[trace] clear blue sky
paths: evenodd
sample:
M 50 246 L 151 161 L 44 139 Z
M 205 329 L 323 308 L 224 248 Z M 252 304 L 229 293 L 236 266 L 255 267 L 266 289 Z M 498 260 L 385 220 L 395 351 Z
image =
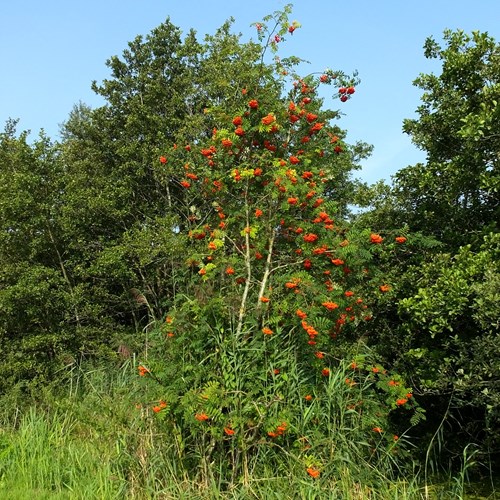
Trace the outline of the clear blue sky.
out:
M 289 3 L 295 4 L 292 17 L 303 24 L 287 44 L 287 50 L 311 62 L 311 71 L 320 71 L 328 67 L 347 71 L 358 70 L 362 81 L 353 99 L 345 104 L 335 101 L 332 106 L 341 108 L 346 115 L 339 124 L 349 132 L 348 139 L 365 141 L 375 146 L 373 156 L 363 164 L 362 178 L 369 182 L 385 179 L 402 167 L 424 160 L 424 154 L 414 148 L 401 130 L 403 119 L 413 117 L 419 102 L 420 91 L 411 85 L 418 73 L 439 72 L 439 67 L 424 58 L 422 48 L 425 38 L 431 35 L 440 40 L 444 28 L 487 31 L 500 42 L 500 0 L 419 0 L 360 0 L 353 2 L 330 0 L 298 0 L 291 2 L 280 0 L 223 1 L 219 0 L 4 0 L 0 6 L 0 121 L 3 125 L 9 117 L 20 119 L 19 130 L 29 129 L 35 136 L 42 127 L 51 138 L 57 139 L 59 126 L 67 117 L 74 104 L 80 101 L 95 107 L 103 103 L 90 89 L 91 80 L 101 81 L 109 75 L 105 62 L 111 55 L 120 55 L 130 41 L 138 34 L 146 35 L 168 17 L 185 33 L 193 27 L 200 36 L 212 32 L 231 16 L 235 17 L 234 31 L 243 33 L 243 40 L 255 35 L 251 23 Z

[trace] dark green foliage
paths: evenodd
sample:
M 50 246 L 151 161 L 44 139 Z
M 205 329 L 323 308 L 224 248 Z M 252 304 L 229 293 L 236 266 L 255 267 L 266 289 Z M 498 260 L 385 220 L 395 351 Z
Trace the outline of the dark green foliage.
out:
M 57 221 L 60 209 L 58 194 L 61 188 L 60 177 L 60 166 L 56 147 L 43 135 L 32 145 L 27 144 L 27 134 L 15 135 L 15 123 L 11 122 L 0 136 L 0 339 L 3 375 L 0 390 L 4 390 L 18 379 L 28 379 L 38 375 L 49 378 L 56 364 L 55 361 L 61 353 L 72 346 L 72 332 L 75 322 L 74 310 L 72 306 L 72 287 L 65 274 L 64 262 L 61 256 L 60 229 Z M 60 327 L 68 319 L 67 328 Z
M 398 261 L 381 263 L 389 272 L 397 293 L 380 304 L 373 325 L 372 338 L 378 349 L 400 372 L 409 374 L 416 388 L 417 397 L 428 412 L 428 422 L 420 431 L 424 439 L 439 430 L 448 444 L 435 455 L 441 460 L 460 461 L 465 444 L 474 442 L 484 463 L 498 459 L 500 448 L 500 421 L 498 417 L 500 386 L 498 355 L 500 346 L 498 304 L 500 299 L 498 258 L 499 184 L 499 152 L 500 47 L 488 34 L 476 32 L 468 35 L 460 31 L 444 31 L 445 48 L 431 38 L 425 42 L 425 55 L 442 62 L 442 74 L 420 75 L 414 83 L 424 91 L 417 118 L 405 121 L 404 130 L 427 155 L 427 163 L 404 168 L 395 175 L 393 188 L 381 184 L 360 190 L 359 198 L 370 198 L 373 210 L 359 216 L 359 223 L 375 225 L 381 232 L 403 226 L 408 233 L 407 249 Z
M 476 32 L 468 35 L 461 31 L 448 30 L 443 34 L 446 46 L 442 47 L 432 38 L 427 39 L 424 47 L 426 57 L 443 62 L 441 75 L 428 74 L 419 76 L 414 83 L 423 90 L 422 103 L 418 109 L 419 118 L 405 120 L 404 131 L 410 135 L 413 142 L 427 153 L 427 162 L 402 169 L 395 176 L 395 194 L 408 215 L 411 228 L 431 233 L 455 249 L 469 242 L 481 243 L 481 234 L 493 230 L 497 231 L 500 218 L 499 177 L 500 128 L 500 115 L 498 105 L 500 98 L 500 48 L 493 38 L 484 33 Z

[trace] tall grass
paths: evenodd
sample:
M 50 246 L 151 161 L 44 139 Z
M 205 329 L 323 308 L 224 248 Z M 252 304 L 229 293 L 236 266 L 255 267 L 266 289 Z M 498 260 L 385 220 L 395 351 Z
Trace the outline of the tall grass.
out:
M 2 448 L 0 463 L 0 497 L 16 499 L 29 498 L 122 498 L 126 487 L 123 478 L 116 474 L 113 464 L 113 450 L 102 446 L 95 440 L 87 441 L 83 435 L 78 436 L 78 424 L 74 415 L 57 411 L 51 414 L 30 409 L 21 419 L 17 430 L 8 434 L 4 430 L 1 437 Z
M 331 462 L 326 464 L 320 478 L 314 479 L 304 474 L 303 457 L 301 450 L 280 447 L 279 443 L 261 443 L 252 453 L 246 478 L 228 482 L 224 476 L 230 466 L 228 457 L 207 462 L 203 475 L 187 469 L 182 459 L 182 452 L 174 436 L 161 430 L 150 411 L 144 407 L 136 408 L 136 402 L 149 396 L 135 380 L 133 362 L 117 370 L 75 368 L 70 375 L 64 396 L 51 397 L 47 394 L 42 405 L 23 408 L 0 424 L 0 498 L 8 500 L 39 499 L 239 499 L 377 499 L 417 499 L 426 497 L 426 491 L 420 483 L 417 471 L 407 471 L 406 475 L 397 472 L 392 455 L 380 452 L 378 462 L 370 463 L 365 459 L 366 444 L 352 425 L 352 415 L 343 413 L 345 388 L 344 373 L 333 374 L 327 388 L 330 417 L 322 422 L 331 437 Z M 426 489 L 428 498 L 465 498 L 466 476 L 461 474 L 448 484 Z M 316 409 L 312 405 L 308 412 L 304 407 L 304 419 L 313 418 Z M 320 451 L 313 448 L 307 451 L 313 455 Z

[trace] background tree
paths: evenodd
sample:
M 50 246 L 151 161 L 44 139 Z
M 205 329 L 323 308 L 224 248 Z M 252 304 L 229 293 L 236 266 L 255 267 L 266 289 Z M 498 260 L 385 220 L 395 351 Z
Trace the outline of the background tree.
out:
M 4 131 L 0 136 L 0 342 L 2 353 L 1 364 L 4 375 L 0 383 L 0 391 L 4 391 L 20 379 L 25 381 L 41 376 L 44 382 L 52 378 L 54 370 L 67 362 L 66 356 L 78 348 L 79 340 L 74 336 L 81 314 L 75 296 L 72 279 L 66 267 L 66 258 L 60 220 L 63 170 L 57 146 L 42 134 L 30 145 L 27 140 L 28 133 L 16 135 L 16 122 L 8 122 Z
M 94 90 L 106 99 L 107 104 L 95 110 L 75 109 L 63 130 L 63 160 L 66 164 L 69 182 L 65 192 L 65 216 L 74 226 L 75 235 L 70 241 L 73 264 L 89 287 L 100 289 L 99 303 L 107 303 L 109 310 L 122 321 L 129 322 L 132 316 L 137 327 L 144 326 L 149 320 L 161 317 L 184 278 L 177 265 L 178 255 L 182 254 L 183 238 L 177 231 L 189 210 L 184 202 L 178 174 L 165 179 L 154 167 L 153 159 L 158 157 L 160 145 L 167 141 L 184 143 L 197 141 L 211 133 L 211 118 L 203 112 L 213 102 L 233 99 L 236 82 L 246 81 L 250 69 L 261 63 L 254 43 L 240 44 L 238 36 L 230 33 L 230 23 L 225 24 L 202 44 L 196 40 L 195 33 L 191 32 L 182 40 L 180 31 L 167 20 L 144 39 L 138 36 L 123 53 L 123 59 L 112 57 L 108 62 L 112 75 L 100 85 L 94 83 Z M 140 315 L 130 301 L 130 289 L 146 307 Z
M 476 32 L 468 35 L 461 31 L 444 31 L 444 49 L 432 38 L 427 39 L 424 48 L 426 56 L 442 62 L 441 74 L 420 75 L 414 83 L 424 91 L 418 119 L 405 120 L 404 131 L 410 134 L 414 143 L 427 152 L 427 163 L 403 168 L 394 176 L 392 188 L 379 184 L 363 191 L 373 201 L 373 210 L 359 217 L 359 224 L 370 224 L 383 234 L 385 230 L 405 225 L 409 231 L 406 251 L 398 261 L 381 263 L 389 272 L 398 298 L 385 296 L 374 322 L 376 330 L 373 340 L 380 352 L 404 373 L 410 374 L 417 391 L 430 416 L 429 439 L 437 429 L 431 424 L 438 421 L 449 433 L 447 453 L 459 459 L 464 443 L 475 442 L 486 457 L 498 457 L 498 415 L 494 409 L 497 405 L 499 384 L 497 359 L 499 340 L 498 308 L 492 303 L 492 297 L 499 297 L 497 244 L 499 212 L 499 143 L 500 47 L 488 34 Z
M 461 31 L 446 30 L 444 34 L 445 47 L 441 47 L 434 39 L 428 37 L 423 48 L 426 58 L 436 59 L 442 63 L 441 75 L 422 74 L 413 83 L 424 91 L 421 105 L 417 110 L 418 118 L 405 120 L 403 129 L 417 146 L 427 153 L 427 163 L 408 167 L 398 172 L 394 178 L 394 189 L 411 229 L 422 230 L 433 235 L 454 249 L 469 242 L 481 243 L 482 235 L 492 231 L 497 231 L 500 218 L 499 180 L 500 144 L 500 115 L 498 105 L 500 97 L 500 46 L 487 33 L 473 32 L 470 36 Z

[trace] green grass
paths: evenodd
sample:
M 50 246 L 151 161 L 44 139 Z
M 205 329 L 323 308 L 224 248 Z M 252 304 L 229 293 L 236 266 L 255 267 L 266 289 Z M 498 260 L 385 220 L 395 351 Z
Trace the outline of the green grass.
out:
M 320 478 L 313 479 L 304 474 L 303 464 L 293 450 L 282 450 L 277 446 L 261 446 L 253 456 L 246 477 L 230 482 L 224 478 L 228 465 L 222 457 L 207 464 L 203 474 L 186 468 L 174 438 L 161 430 L 152 415 L 143 408 L 136 408 L 136 402 L 145 396 L 143 386 L 137 382 L 132 365 L 117 370 L 96 369 L 91 371 L 74 370 L 64 396 L 44 395 L 38 405 L 21 405 L 9 415 L 5 414 L 0 425 L 0 498 L 8 500 L 73 499 L 270 499 L 338 499 L 353 500 L 364 499 L 383 500 L 424 499 L 495 498 L 494 493 L 484 496 L 467 494 L 466 472 L 425 487 L 417 471 L 404 475 L 395 473 L 390 466 L 390 461 L 381 461 L 376 468 L 358 461 L 359 455 L 354 445 L 349 456 L 349 443 L 338 442 L 338 456 L 324 470 Z
M 88 440 L 82 435 L 78 435 L 78 423 L 73 415 L 56 411 L 51 414 L 31 409 L 21 418 L 17 430 L 3 431 L 1 437 L 2 448 L 0 466 L 1 477 L 0 488 L 0 498 L 120 498 L 125 490 L 125 479 L 116 474 L 113 465 L 113 450 L 99 444 L 97 440 Z

